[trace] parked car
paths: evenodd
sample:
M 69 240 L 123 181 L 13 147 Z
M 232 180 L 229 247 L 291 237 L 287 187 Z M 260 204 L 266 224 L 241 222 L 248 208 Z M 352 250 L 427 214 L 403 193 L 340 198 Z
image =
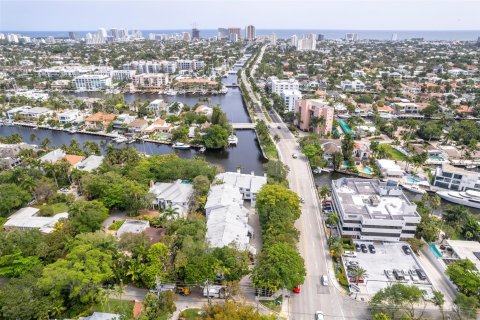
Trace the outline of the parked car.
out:
M 403 252 L 407 255 L 410 255 L 411 253 L 411 252 L 410 248 L 406 245 L 402 246 L 402 248 Z
M 315 314 L 315 320 L 324 320 L 324 315 L 322 311 L 316 311 Z
M 392 272 L 396 280 L 405 280 L 405 278 L 403 274 L 400 270 L 396 269 L 394 269 L 393 272 Z
M 409 280 L 410 279 L 409 272 L 407 269 L 402 269 L 404 270 L 401 270 L 404 276 L 405 280 Z
M 360 245 L 356 243 L 355 244 L 356 252 L 360 252 L 361 248 L 360 250 Z
M 300 201 L 301 203 L 305 203 L 305 201 L 303 197 L 300 197 Z
M 376 251 L 374 245 L 370 244 L 369 243 L 368 248 L 371 254 L 372 252 L 372 254 L 376 253 Z
M 348 280 L 353 283 L 357 283 L 357 281 L 356 277 L 352 277 Z M 359 278 L 358 279 L 358 283 L 364 283 L 365 281 L 366 280 L 362 277 L 361 277 Z
M 363 253 L 367 253 L 368 251 L 367 246 L 365 244 L 361 244 L 361 250 Z
M 409 273 L 412 279 L 412 281 L 419 281 L 419 278 L 417 273 L 415 269 L 411 269 L 410 271 L 409 269 Z
M 299 294 L 301 291 L 300 286 L 296 286 L 293 288 L 293 292 L 297 294 Z
M 392 271 L 392 270 L 387 269 L 385 270 L 384 271 L 384 272 L 387 278 L 390 279 L 394 279 L 394 275 Z
M 356 252 L 352 251 L 344 251 L 343 256 L 348 257 L 356 258 L 357 254 L 356 256 Z
M 297 159 L 298 158 L 298 154 L 297 153 L 293 153 L 292 156 L 292 158 Z
M 422 269 L 416 269 L 416 272 L 420 280 L 426 280 L 427 278 L 426 274 L 425 273 Z
M 327 286 L 329 285 L 328 281 L 328 277 L 326 275 L 322 275 L 321 280 L 323 286 Z
M 350 261 L 349 260 L 348 265 L 353 266 L 358 266 L 359 264 L 359 262 L 357 261 Z

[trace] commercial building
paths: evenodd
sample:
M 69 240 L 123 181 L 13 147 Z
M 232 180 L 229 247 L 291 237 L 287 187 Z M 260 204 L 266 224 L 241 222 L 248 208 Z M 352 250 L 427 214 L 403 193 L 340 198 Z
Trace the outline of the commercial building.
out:
M 458 167 L 455 167 L 447 163 L 443 163 L 442 166 L 436 167 L 435 177 L 434 181 L 433 186 L 441 188 L 453 190 L 458 191 L 475 190 L 480 191 L 480 173 L 463 169 Z
M 256 37 L 256 31 L 255 26 L 251 25 L 248 25 L 245 29 L 245 39 L 248 41 L 254 41 Z
M 14 230 L 12 229 L 27 230 L 37 229 L 43 233 L 50 233 L 54 231 L 55 225 L 60 219 L 69 217 L 67 212 L 60 213 L 55 215 L 51 217 L 43 217 L 38 215 L 40 209 L 31 207 L 27 207 L 19 210 L 10 216 L 7 221 L 3 226 L 5 230 Z
M 299 114 L 299 118 L 296 124 L 300 129 L 304 131 L 308 131 L 313 130 L 315 133 L 324 135 L 328 133 L 332 132 L 333 120 L 334 112 L 334 108 L 329 106 L 325 100 L 317 99 L 305 99 L 303 100 L 297 100 L 295 107 L 295 112 Z M 319 119 L 318 122 L 312 125 L 312 121 L 317 121 L 316 119 Z
M 293 79 L 279 79 L 275 77 L 271 77 L 271 92 L 276 94 L 281 95 L 282 91 L 287 90 L 299 90 L 299 83 L 297 80 Z
M 112 80 L 109 76 L 103 75 L 96 75 L 83 75 L 76 77 L 72 80 L 73 87 L 77 90 L 90 90 L 88 91 L 102 90 L 108 88 L 112 86 Z
M 192 40 L 200 40 L 200 30 L 196 28 L 193 28 L 192 31 Z
M 281 96 L 284 101 L 285 105 L 285 112 L 292 112 L 295 110 L 295 106 L 296 102 L 302 98 L 302 93 L 298 90 L 283 90 L 280 96 Z
M 153 204 L 154 208 L 165 209 L 169 207 L 176 208 L 180 217 L 185 217 L 188 212 L 189 207 L 191 198 L 193 194 L 193 186 L 191 183 L 187 183 L 179 179 L 172 183 L 162 183 L 158 182 L 154 184 L 151 184 L 149 192 L 153 194 L 155 198 L 154 197 Z
M 394 242 L 414 237 L 417 226 L 420 222 L 421 218 L 416 209 L 416 205 L 410 202 L 396 182 L 382 182 L 376 179 L 343 178 L 332 181 L 332 188 L 333 204 L 339 218 L 339 229 L 342 237 L 348 237 L 362 240 Z

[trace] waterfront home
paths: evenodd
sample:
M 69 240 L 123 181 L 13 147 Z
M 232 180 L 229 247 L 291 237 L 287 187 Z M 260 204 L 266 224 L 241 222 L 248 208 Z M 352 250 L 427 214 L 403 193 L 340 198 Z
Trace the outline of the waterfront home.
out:
M 140 133 L 144 131 L 148 126 L 148 121 L 144 119 L 139 118 L 134 120 L 127 125 L 128 129 L 128 131 L 135 133 Z
M 153 206 L 154 208 L 165 209 L 169 207 L 176 208 L 180 217 L 185 217 L 188 212 L 189 207 L 191 198 L 193 194 L 193 184 L 185 182 L 179 179 L 172 183 L 162 183 L 158 182 L 154 184 L 151 183 L 149 192 L 154 195 Z
M 11 120 L 14 120 L 17 114 L 21 114 L 19 113 L 28 110 L 32 108 L 31 106 L 22 106 L 20 107 L 16 107 L 9 110 L 6 113 L 7 118 Z
M 66 154 L 62 149 L 58 148 L 54 150 L 53 150 L 39 158 L 40 161 L 43 162 L 47 162 L 54 163 L 62 159 L 66 156 Z
M 300 129 L 304 131 L 308 131 L 313 130 L 315 133 L 324 135 L 332 132 L 333 119 L 334 113 L 334 108 L 329 106 L 325 100 L 317 99 L 303 99 L 297 101 L 295 108 L 295 112 L 299 114 L 299 119 L 296 124 Z M 314 118 L 319 119 L 315 125 L 311 123 Z M 324 119 L 321 121 L 319 120 Z
M 398 102 L 391 105 L 396 109 L 396 113 L 399 114 L 418 114 L 419 112 L 419 105 L 415 103 L 407 102 Z
M 50 88 L 53 90 L 64 90 L 69 88 L 71 84 L 71 80 L 65 80 L 61 79 L 63 80 L 55 80 L 50 84 Z
M 133 234 L 139 234 L 143 233 L 146 229 L 150 227 L 149 221 L 147 220 L 126 219 L 120 228 L 117 230 L 116 235 L 120 239 L 124 234 L 128 233 Z
M 128 125 L 136 119 L 136 117 L 135 116 L 131 116 L 127 114 L 119 114 L 112 123 L 112 127 L 117 130 L 121 130 L 124 131 L 128 129 Z
M 399 165 L 398 166 L 394 160 L 384 159 L 378 159 L 377 158 L 376 163 L 382 175 L 386 177 L 403 177 L 404 175 L 404 171 Z
M 203 114 L 207 116 L 210 119 L 213 113 L 213 109 L 212 108 L 205 105 L 200 105 L 195 109 L 195 113 L 199 114 Z
M 212 80 L 201 78 L 188 78 L 184 79 L 180 79 L 175 82 L 172 86 L 177 90 L 183 90 L 190 93 L 198 93 L 215 90 L 219 90 L 222 85 L 217 82 Z
M 320 139 L 320 143 L 323 150 L 323 157 L 326 162 L 327 162 L 327 166 L 333 167 L 333 154 L 336 153 L 342 153 L 341 142 L 339 139 Z
M 150 133 L 159 132 L 168 133 L 172 128 L 171 124 L 167 123 L 165 120 L 161 119 L 157 119 L 150 125 L 143 130 L 146 133 Z
M 360 162 L 364 162 L 368 160 L 370 156 L 371 153 L 370 148 L 368 144 L 359 142 L 355 142 L 354 144 L 354 148 L 352 156 L 353 161 L 358 165 Z
M 434 181 L 433 186 L 445 189 L 448 189 L 458 191 L 463 191 L 472 189 L 480 191 L 480 172 L 472 171 L 457 167 L 451 165 L 444 162 L 442 165 L 436 168 Z
M 63 159 L 64 159 L 69 163 L 71 167 L 74 167 L 83 160 L 86 158 L 83 156 L 76 155 L 66 154 Z
M 74 122 L 78 119 L 80 118 L 80 111 L 77 109 L 70 109 L 72 110 L 67 110 L 63 112 L 57 114 L 58 120 L 61 124 L 65 124 Z
M 35 150 L 36 146 L 21 142 L 17 144 L 0 144 L 0 169 L 9 169 L 13 168 L 17 166 L 22 162 L 19 156 L 21 150 L 31 149 Z
M 151 112 L 158 116 L 160 115 L 160 112 L 166 110 L 167 104 L 163 99 L 156 99 L 152 101 L 151 101 L 147 107 L 148 108 L 146 108 L 148 112 Z
M 250 174 L 244 174 L 239 171 L 235 172 L 226 172 L 218 174 L 215 179 L 216 181 L 220 181 L 238 188 L 244 200 L 248 200 L 255 201 L 256 197 L 260 190 L 267 182 L 267 176 L 255 176 L 253 172 Z
M 83 159 L 75 164 L 74 167 L 75 168 L 79 170 L 84 171 L 90 172 L 98 168 L 102 163 L 104 159 L 104 156 L 91 155 L 84 159 Z
M 100 112 L 88 116 L 85 120 L 85 125 L 87 130 L 94 130 L 99 131 L 104 130 L 115 120 L 116 116 L 115 114 L 107 114 Z
M 27 230 L 37 229 L 43 233 L 50 233 L 54 231 L 55 225 L 60 219 L 64 218 L 68 218 L 68 212 L 59 213 L 51 217 L 43 217 L 38 215 L 40 209 L 31 207 L 27 207 L 19 210 L 10 216 L 7 221 L 2 227 L 6 230 L 14 230 L 12 229 Z
M 42 107 L 34 107 L 22 111 L 21 110 L 19 114 L 25 118 L 31 120 L 39 120 L 42 116 L 43 118 L 47 118 L 52 115 L 53 115 L 54 112 L 50 109 Z
M 396 242 L 414 237 L 416 229 L 421 219 L 420 215 L 417 212 L 417 206 L 409 201 L 401 189 L 396 183 L 388 182 L 382 182 L 378 179 L 342 178 L 337 180 L 332 181 L 332 192 L 333 204 L 338 215 L 339 219 L 339 229 L 342 237 L 346 237 L 363 240 L 374 241 Z

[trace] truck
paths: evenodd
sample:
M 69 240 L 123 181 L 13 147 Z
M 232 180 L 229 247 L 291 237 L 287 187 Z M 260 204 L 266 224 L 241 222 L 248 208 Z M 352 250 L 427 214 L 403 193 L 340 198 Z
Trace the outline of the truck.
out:
M 225 287 L 220 285 L 208 285 L 203 288 L 203 295 L 204 297 L 215 298 L 224 298 L 226 293 L 225 291 Z

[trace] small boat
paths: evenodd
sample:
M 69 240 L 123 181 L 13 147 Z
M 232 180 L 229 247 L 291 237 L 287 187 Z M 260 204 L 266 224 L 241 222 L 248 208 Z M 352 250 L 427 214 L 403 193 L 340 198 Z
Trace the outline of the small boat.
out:
M 417 184 L 401 184 L 402 188 L 411 192 L 414 193 L 418 194 L 422 194 L 426 193 L 426 190 L 422 188 Z
M 201 95 L 206 95 L 207 93 L 207 91 L 205 90 L 201 90 L 200 94 L 201 92 Z
M 73 134 L 77 132 L 78 131 L 74 128 L 69 128 L 68 131 L 69 133 Z
M 348 114 L 339 114 L 337 117 L 341 119 L 344 119 L 345 120 L 350 118 L 350 115 Z
M 188 144 L 183 143 L 179 142 L 177 142 L 172 145 L 172 148 L 176 149 L 185 150 L 190 148 L 191 146 Z
M 137 140 L 134 138 L 130 138 L 132 139 L 128 139 L 126 142 L 126 144 L 130 144 L 135 142 Z
M 38 130 L 38 128 L 40 127 L 37 126 L 33 127 L 33 130 Z
M 179 89 L 178 94 L 182 95 L 186 94 L 186 90 L 180 90 Z
M 199 150 L 200 153 L 204 153 L 206 151 L 206 147 L 204 146 L 202 146 Z
M 232 144 L 235 145 L 238 143 L 238 137 L 235 135 L 230 135 L 228 138 L 228 142 L 231 146 Z
M 223 86 L 221 90 L 219 92 L 222 94 L 226 94 L 228 92 L 228 88 L 224 86 Z
M 8 126 L 12 126 L 14 123 L 15 122 L 11 119 L 7 119 L 4 121 L 4 125 Z
M 166 91 L 165 94 L 169 96 L 175 96 L 177 93 L 178 92 L 172 89 L 170 89 Z
M 120 137 L 122 136 L 115 138 L 113 141 L 117 143 L 123 143 L 127 141 L 128 139 L 124 137 Z

